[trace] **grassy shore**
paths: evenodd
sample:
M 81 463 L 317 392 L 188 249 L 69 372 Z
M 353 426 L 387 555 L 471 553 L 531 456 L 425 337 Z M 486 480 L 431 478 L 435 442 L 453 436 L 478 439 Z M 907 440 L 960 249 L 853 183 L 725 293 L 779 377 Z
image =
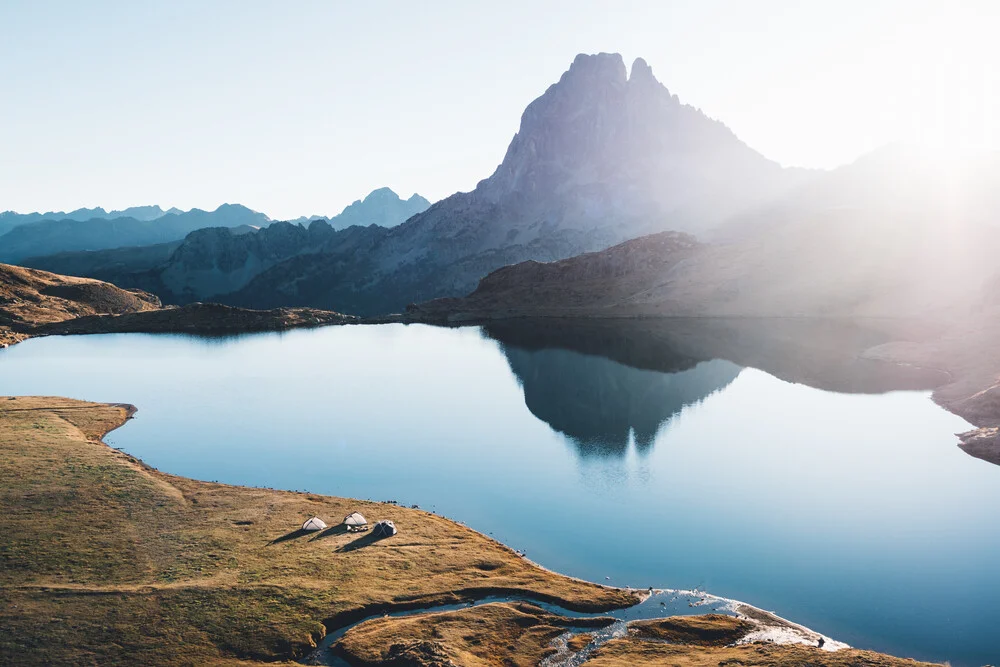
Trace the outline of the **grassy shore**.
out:
M 553 655 L 564 658 L 585 649 L 594 635 L 582 627 L 582 621 L 547 613 L 534 605 L 522 603 L 493 603 L 457 611 L 370 620 L 351 629 L 333 648 L 351 664 L 366 667 L 410 666 L 415 667 L 442 667 L 450 664 L 477 667 L 530 667 Z M 626 636 L 603 643 L 580 656 L 587 667 L 633 667 L 640 664 L 668 667 L 717 667 L 721 665 L 778 667 L 931 667 L 927 664 L 869 652 L 847 649 L 832 652 L 801 645 L 781 645 L 759 642 L 736 645 L 762 626 L 757 620 L 715 614 L 629 622 Z M 565 640 L 561 654 L 552 641 L 569 632 L 575 633 Z M 608 621 L 593 617 L 586 622 L 591 627 L 603 627 Z
M 100 438 L 129 419 L 132 407 L 44 397 L 0 397 L 0 642 L 0 665 L 239 665 L 287 662 L 308 654 L 325 632 L 378 613 L 506 595 L 557 603 L 566 608 L 596 613 L 636 603 L 634 593 L 565 577 L 533 565 L 503 545 L 447 519 L 417 509 L 308 494 L 200 482 L 154 471 L 130 456 L 106 446 Z M 604 627 L 611 618 L 563 618 L 526 602 L 488 604 L 458 611 L 376 619 L 353 627 L 334 648 L 357 665 L 534 665 L 555 651 L 553 640 L 574 629 L 563 651 L 581 650 L 592 636 L 580 627 Z M 816 648 L 764 645 L 728 646 L 761 624 L 758 619 L 706 616 L 633 623 L 629 637 L 608 642 L 590 654 L 587 665 L 789 665 L 901 667 L 919 664 L 860 651 L 825 652 Z M 392 518 L 401 532 L 385 541 L 341 531 L 336 521 L 355 509 L 372 519 Z M 297 528 L 313 514 L 325 518 L 332 527 L 320 533 L 304 533 Z
M 503 545 L 447 519 L 420 510 L 306 494 L 205 483 L 160 473 L 100 442 L 102 435 L 126 421 L 130 408 L 54 398 L 0 398 L 0 622 L 0 664 L 91 664 L 232 665 L 263 661 L 285 661 L 305 655 L 326 630 L 380 611 L 475 599 L 490 594 L 515 594 L 594 612 L 634 603 L 631 593 L 559 576 L 531 564 Z M 332 525 L 354 509 L 373 519 L 391 518 L 399 528 L 399 535 L 379 542 L 331 529 L 315 535 L 296 531 L 307 517 L 318 515 Z M 343 473 L 330 461 L 330 475 Z

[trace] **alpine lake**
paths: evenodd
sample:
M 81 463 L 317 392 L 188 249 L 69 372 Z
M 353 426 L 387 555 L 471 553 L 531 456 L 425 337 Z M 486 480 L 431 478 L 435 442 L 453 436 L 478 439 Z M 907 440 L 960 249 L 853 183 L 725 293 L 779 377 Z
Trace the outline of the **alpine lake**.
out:
M 135 404 L 140 412 L 105 440 L 163 471 L 198 479 L 420 505 L 490 535 L 549 569 L 593 581 L 623 586 L 692 589 L 749 602 L 849 644 L 902 656 L 971 666 L 1000 661 L 995 627 L 1000 615 L 1000 469 L 960 451 L 954 434 L 973 427 L 931 402 L 930 390 L 946 380 L 939 372 L 863 360 L 861 351 L 888 338 L 876 325 L 814 321 L 617 321 L 526 320 L 456 328 L 396 324 L 336 327 L 231 337 L 132 334 L 37 338 L 0 352 L 0 394 L 46 395 Z

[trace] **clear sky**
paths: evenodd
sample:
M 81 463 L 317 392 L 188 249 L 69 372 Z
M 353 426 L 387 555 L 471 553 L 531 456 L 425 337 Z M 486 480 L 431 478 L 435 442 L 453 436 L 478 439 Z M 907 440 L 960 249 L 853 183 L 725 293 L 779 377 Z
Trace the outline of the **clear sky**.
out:
M 376 187 L 389 186 L 405 197 L 415 191 L 433 200 L 470 188 L 494 170 L 516 130 L 522 109 L 558 78 L 578 52 L 616 51 L 630 61 L 642 55 L 671 92 L 728 125 L 752 147 L 788 166 L 833 167 L 896 139 L 955 144 L 967 149 L 1000 147 L 1000 2 L 710 0 L 629 2 L 564 1 L 290 2 L 239 0 L 135 2 L 4 0 L 0 3 L 0 210 L 61 210 L 100 205 L 110 209 L 143 204 L 208 208 L 239 202 L 277 218 L 334 213 Z

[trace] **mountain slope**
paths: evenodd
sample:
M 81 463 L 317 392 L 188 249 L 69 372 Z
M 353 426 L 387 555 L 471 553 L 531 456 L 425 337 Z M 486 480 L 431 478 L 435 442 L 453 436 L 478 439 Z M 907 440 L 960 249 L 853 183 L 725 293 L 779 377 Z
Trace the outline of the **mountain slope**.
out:
M 336 230 L 323 220 L 313 222 L 307 227 L 286 222 L 276 223 L 251 233 L 239 234 L 227 228 L 211 228 L 199 230 L 188 235 L 166 263 L 154 272 L 163 286 L 157 289 L 168 301 L 181 303 L 210 299 L 239 290 L 261 273 L 276 265 L 305 254 L 323 253 L 331 261 L 331 257 L 340 253 L 352 253 L 359 249 L 367 247 L 371 240 L 384 234 L 386 229 L 373 225 L 366 227 L 353 226 L 342 230 Z
M 0 345 L 5 346 L 24 338 L 27 330 L 39 325 L 67 320 L 82 316 L 100 314 L 119 314 L 155 310 L 161 305 L 152 295 L 136 291 L 124 290 L 110 284 L 94 280 L 56 275 L 47 272 L 0 264 Z
M 932 163 L 915 161 L 912 155 L 879 152 L 821 177 L 743 219 L 729 241 L 709 243 L 667 233 L 638 238 L 610 249 L 549 264 L 523 263 L 501 269 L 483 279 L 475 291 L 461 299 L 435 301 L 413 308 L 414 315 L 478 318 L 532 315 L 643 316 L 736 316 L 953 317 L 975 311 L 983 305 L 1000 273 L 994 258 L 1000 249 L 1000 208 L 995 204 L 992 185 L 1000 174 L 993 164 L 968 165 L 960 171 L 939 169 Z
M 19 265 L 59 274 L 91 278 L 119 284 L 119 280 L 131 273 L 151 270 L 165 263 L 183 241 L 173 241 L 161 244 L 90 251 L 71 251 L 38 258 L 29 258 L 22 260 Z
M 43 220 L 20 225 L 0 237 L 0 261 L 17 262 L 30 257 L 40 257 L 68 251 L 88 251 L 163 243 L 179 240 L 194 230 L 207 227 L 263 226 L 271 222 L 267 216 L 239 205 L 225 204 L 211 212 L 194 209 L 185 213 L 169 213 L 152 220 L 139 220 L 134 218 L 120 217 L 110 219 L 96 218 L 84 221 L 72 220 Z
M 265 301 L 252 298 L 236 298 L 231 294 L 239 291 L 258 275 L 281 263 L 307 255 L 322 255 L 325 267 L 338 266 L 353 253 L 367 249 L 387 232 L 386 226 L 397 225 L 429 205 L 428 201 L 416 194 L 404 201 L 388 188 L 381 188 L 349 206 L 329 223 L 324 219 L 272 223 L 259 229 L 243 225 L 236 227 L 213 225 L 192 231 L 181 240 L 163 244 L 98 251 L 80 251 L 22 259 L 21 264 L 53 271 L 108 280 L 118 285 L 152 291 L 169 303 L 187 303 L 195 301 L 221 300 L 231 304 L 258 306 Z M 266 303 L 289 304 L 300 300 L 284 299 L 280 294 L 268 299 Z M 364 224 L 345 224 L 361 220 Z

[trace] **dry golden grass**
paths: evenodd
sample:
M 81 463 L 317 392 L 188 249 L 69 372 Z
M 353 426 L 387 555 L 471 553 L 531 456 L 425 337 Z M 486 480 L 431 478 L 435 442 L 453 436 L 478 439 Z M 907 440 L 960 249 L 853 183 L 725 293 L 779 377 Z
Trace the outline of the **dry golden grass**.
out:
M 377 619 L 365 622 L 348 631 L 334 648 L 352 664 L 383 667 L 402 665 L 417 667 L 441 667 L 448 665 L 495 667 L 536 665 L 545 657 L 555 652 L 551 641 L 568 630 L 566 626 L 580 626 L 583 621 L 549 614 L 530 604 L 494 603 L 452 612 Z M 864 651 L 844 650 L 834 652 L 798 645 L 752 644 L 738 647 L 732 645 L 759 627 L 755 622 L 717 614 L 631 622 L 628 638 L 612 640 L 596 649 L 583 663 L 588 667 L 631 667 L 638 665 L 693 667 L 756 665 L 763 667 L 930 667 L 925 664 Z M 587 647 L 594 635 L 580 631 L 567 642 L 568 648 L 575 652 Z M 587 619 L 597 625 L 599 619 Z
M 155 310 L 161 305 L 155 296 L 138 291 L 124 290 L 110 284 L 95 280 L 65 276 L 0 263 L 0 345 L 10 345 L 29 337 L 31 329 L 37 326 L 95 314 L 119 314 Z
M 591 643 L 595 635 L 588 633 L 581 633 L 575 635 L 568 640 L 567 646 L 570 651 L 577 652 L 581 650 Z
M 584 664 L 588 667 L 633 667 L 638 664 L 653 667 L 802 667 L 931 667 L 928 663 L 896 658 L 866 651 L 844 650 L 833 652 L 797 645 L 752 644 L 732 647 L 712 647 L 671 644 L 630 637 L 625 639 L 612 640 L 598 649 Z
M 379 610 L 467 600 L 491 593 L 515 593 L 595 612 L 635 601 L 629 593 L 568 578 L 540 569 L 497 542 L 444 518 L 418 510 L 309 494 L 246 488 L 199 482 L 156 472 L 97 440 L 127 418 L 127 408 L 55 398 L 0 398 L 0 600 L 0 664 L 238 664 L 242 661 L 281 661 L 304 655 L 324 632 L 323 622 L 335 626 Z M 308 516 L 319 515 L 332 524 L 356 508 L 371 519 L 392 518 L 401 532 L 379 543 L 334 529 L 300 536 L 295 530 Z M 343 550 L 358 539 L 363 548 Z
M 707 646 L 724 646 L 734 643 L 758 627 L 755 623 L 730 616 L 715 614 L 698 616 L 679 616 L 662 619 L 633 622 L 630 626 L 638 637 L 652 639 L 662 640 L 677 644 L 685 644 Z
M 548 613 L 536 606 L 526 603 L 492 603 L 457 611 L 421 614 L 403 617 L 390 617 L 368 621 L 350 630 L 336 645 L 335 650 L 353 665 L 441 665 L 454 664 L 469 667 L 528 667 L 537 665 L 543 658 L 556 651 L 549 646 L 555 638 L 567 631 L 567 626 L 585 623 L 594 626 L 610 624 L 614 619 L 573 619 Z

